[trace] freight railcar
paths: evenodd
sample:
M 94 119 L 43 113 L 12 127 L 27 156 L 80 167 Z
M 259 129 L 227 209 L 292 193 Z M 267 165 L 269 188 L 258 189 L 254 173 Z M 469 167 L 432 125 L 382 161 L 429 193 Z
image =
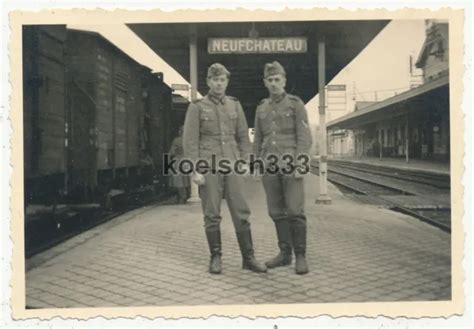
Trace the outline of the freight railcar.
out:
M 112 189 L 126 192 L 140 184 L 152 184 L 160 170 L 162 155 L 169 148 L 172 125 L 171 89 L 163 82 L 163 74 L 152 74 L 149 69 L 137 63 L 119 49 L 96 33 L 69 30 L 67 40 L 67 57 L 69 84 L 69 109 L 71 113 L 70 184 L 76 200 L 82 198 L 86 201 L 99 198 Z
M 158 188 L 164 189 L 167 185 L 167 178 L 162 175 L 163 171 L 162 165 L 163 159 L 163 153 L 168 152 L 173 138 L 176 132 L 175 121 L 175 114 L 172 108 L 172 99 L 171 90 L 163 81 L 163 75 L 160 73 L 156 73 L 147 77 L 146 84 L 146 91 L 144 92 L 146 103 L 145 123 L 146 122 L 145 130 L 147 141 L 147 154 L 149 154 L 154 165 L 155 179 L 155 183 Z
M 112 190 L 119 193 L 132 190 L 143 184 L 151 184 L 158 181 L 164 189 L 164 180 L 160 178 L 162 154 L 168 150 L 174 125 L 170 88 L 164 83 L 162 74 L 152 74 L 149 69 L 138 63 L 97 33 L 70 30 L 63 26 L 33 26 L 24 28 L 24 129 L 25 151 L 25 179 L 26 203 L 91 203 L 104 202 Z
M 74 195 L 74 199 L 88 201 L 97 197 L 97 193 L 102 194 L 98 187 L 109 191 L 118 180 L 121 188 L 126 184 L 123 180 L 129 173 L 129 167 L 136 167 L 138 163 L 138 154 L 139 142 L 137 134 L 140 122 L 137 113 L 143 113 L 141 98 L 141 83 L 140 74 L 133 74 L 136 70 L 141 71 L 142 67 L 131 61 L 117 49 L 96 34 L 69 30 L 67 40 L 67 61 L 69 90 L 68 99 L 70 114 L 71 135 L 69 168 L 70 172 L 70 190 Z

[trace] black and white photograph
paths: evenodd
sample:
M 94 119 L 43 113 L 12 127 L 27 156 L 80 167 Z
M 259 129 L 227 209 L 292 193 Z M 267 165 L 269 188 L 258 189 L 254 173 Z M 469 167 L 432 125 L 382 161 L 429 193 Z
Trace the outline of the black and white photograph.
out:
M 21 180 L 19 239 L 21 274 L 25 278 L 20 297 L 23 312 L 31 311 L 116 310 L 145 307 L 210 307 L 210 314 L 221 314 L 215 307 L 235 306 L 222 314 L 239 314 L 239 306 L 251 307 L 289 305 L 285 315 L 299 314 L 299 308 L 312 305 L 314 315 L 330 305 L 374 306 L 374 314 L 451 314 L 462 311 L 462 253 L 452 252 L 463 243 L 461 177 L 463 146 L 456 132 L 463 127 L 459 92 L 453 93 L 453 82 L 459 89 L 461 48 L 455 40 L 462 16 L 459 11 L 417 12 L 412 15 L 336 15 L 280 13 L 252 13 L 219 19 L 224 12 L 209 10 L 186 20 L 161 12 L 162 19 L 136 19 L 133 13 L 111 22 L 112 12 L 102 12 L 103 18 L 79 23 L 79 19 L 33 20 L 19 24 L 19 96 Z M 409 306 L 403 311 L 397 311 L 397 306 Z M 349 314 L 343 308 L 334 314 Z

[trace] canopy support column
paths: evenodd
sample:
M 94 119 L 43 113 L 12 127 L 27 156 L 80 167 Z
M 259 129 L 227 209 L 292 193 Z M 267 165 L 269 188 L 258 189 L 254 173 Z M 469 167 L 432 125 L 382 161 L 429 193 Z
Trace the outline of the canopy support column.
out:
M 320 152 L 319 167 L 319 176 L 320 188 L 319 195 L 315 202 L 319 204 L 331 204 L 331 199 L 327 193 L 327 140 L 326 117 L 326 101 L 325 88 L 326 82 L 325 73 L 325 43 L 324 39 L 318 40 L 318 63 L 319 103 L 319 117 L 320 133 L 319 148 Z
M 410 162 L 409 161 L 409 128 L 408 113 L 406 113 L 405 118 L 405 147 L 406 163 Z
M 190 25 L 189 35 L 190 71 L 191 95 L 191 101 L 194 102 L 197 100 L 198 76 L 198 68 L 197 37 L 197 28 L 195 24 Z M 191 194 L 188 200 L 190 202 L 195 202 L 200 201 L 198 190 L 198 186 L 193 182 L 191 182 Z
M 379 129 L 378 135 L 379 149 L 379 160 L 382 160 L 383 155 L 383 151 L 384 135 L 384 131 L 383 129 Z

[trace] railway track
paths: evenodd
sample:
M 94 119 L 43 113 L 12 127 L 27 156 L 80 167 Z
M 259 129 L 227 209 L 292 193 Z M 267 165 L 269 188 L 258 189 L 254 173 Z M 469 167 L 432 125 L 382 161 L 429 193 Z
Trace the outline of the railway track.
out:
M 414 182 L 435 187 L 436 188 L 450 190 L 450 176 L 433 173 L 424 173 L 398 169 L 394 170 L 395 169 L 360 163 L 348 163 L 344 161 L 332 160 L 330 162 L 332 167 L 345 168 L 343 169 L 356 170 L 362 172 L 376 174 L 380 176 L 388 177 L 403 181 Z
M 397 200 L 397 196 L 402 196 L 406 201 L 406 198 L 417 198 L 424 197 L 423 193 L 418 195 L 418 191 L 422 191 L 424 186 L 432 192 L 435 191 L 446 194 L 449 190 L 449 186 L 445 181 L 450 179 L 443 176 L 409 172 L 405 175 L 407 171 L 368 166 L 361 164 L 352 165 L 338 161 L 328 163 L 328 180 L 340 188 L 343 193 L 360 202 L 386 208 L 406 214 L 436 227 L 447 232 L 451 232 L 450 207 L 427 205 L 408 206 Z M 319 167 L 317 162 L 312 162 L 312 173 L 319 175 Z

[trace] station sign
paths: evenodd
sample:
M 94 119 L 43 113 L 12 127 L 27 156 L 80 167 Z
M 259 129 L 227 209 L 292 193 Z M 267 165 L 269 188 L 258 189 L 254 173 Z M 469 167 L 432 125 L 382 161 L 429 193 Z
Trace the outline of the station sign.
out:
M 176 90 L 189 91 L 189 85 L 187 84 L 172 84 L 171 87 L 172 89 Z
M 345 84 L 343 85 L 328 85 L 327 88 L 328 91 L 344 91 L 346 90 L 346 86 Z
M 208 38 L 208 54 L 256 54 L 289 53 L 293 54 L 298 53 L 307 53 L 307 37 L 274 38 Z
M 328 93 L 326 98 L 327 102 L 327 108 L 328 112 L 333 112 L 338 111 L 347 112 L 347 103 L 346 84 L 334 84 L 332 85 L 328 85 L 327 88 Z

